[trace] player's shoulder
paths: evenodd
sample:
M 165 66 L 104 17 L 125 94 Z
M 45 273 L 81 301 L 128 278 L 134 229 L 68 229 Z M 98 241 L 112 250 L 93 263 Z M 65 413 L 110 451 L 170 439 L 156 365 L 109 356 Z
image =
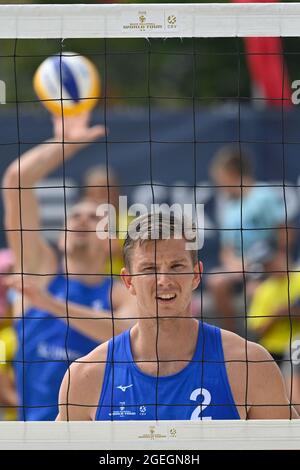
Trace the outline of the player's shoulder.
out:
M 258 403 L 263 403 L 270 390 L 274 391 L 275 399 L 282 400 L 283 393 L 283 381 L 278 367 L 270 354 L 265 348 L 258 344 L 248 340 L 230 331 L 222 330 L 222 340 L 224 356 L 228 380 L 232 391 L 235 403 L 244 403 L 247 396 L 247 404 L 252 405 Z M 245 418 L 245 406 L 239 406 L 238 409 L 241 417 Z
M 262 346 L 260 344 L 250 341 L 239 335 L 230 331 L 226 330 L 221 330 L 223 350 L 225 358 L 225 361 L 243 361 L 247 362 L 268 361 L 273 361 L 273 359 L 269 352 Z
M 99 384 L 99 378 L 104 371 L 106 363 L 107 357 L 108 346 L 108 342 L 105 342 L 97 347 L 86 355 L 80 358 L 75 360 L 72 364 L 70 368 L 70 373 L 74 374 L 74 378 L 79 386 L 83 385 L 87 379 L 92 386 L 94 381 L 98 379 Z
M 102 387 L 106 364 L 108 347 L 108 341 L 97 347 L 85 356 L 75 360 L 65 374 L 61 387 L 59 396 L 60 410 L 60 420 L 93 420 L 97 409 Z

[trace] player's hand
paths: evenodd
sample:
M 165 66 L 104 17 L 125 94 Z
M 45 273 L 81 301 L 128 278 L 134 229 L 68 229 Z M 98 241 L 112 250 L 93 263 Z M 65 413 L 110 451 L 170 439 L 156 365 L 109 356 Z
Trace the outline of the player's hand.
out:
M 44 290 L 35 282 L 31 279 L 26 278 L 26 276 L 23 276 L 23 281 L 21 275 L 16 275 L 14 276 L 6 276 L 5 281 L 6 286 L 15 290 L 26 297 L 30 304 L 36 308 L 43 310 L 47 309 L 47 306 L 50 299 L 50 295 Z
M 78 144 L 83 147 L 96 140 L 101 138 L 105 136 L 106 130 L 104 126 L 100 125 L 90 126 L 89 122 L 90 122 L 91 112 L 85 112 L 75 116 L 68 117 L 66 116 L 62 117 L 53 115 L 54 139 L 59 142 L 70 143 L 75 143 L 78 149 Z

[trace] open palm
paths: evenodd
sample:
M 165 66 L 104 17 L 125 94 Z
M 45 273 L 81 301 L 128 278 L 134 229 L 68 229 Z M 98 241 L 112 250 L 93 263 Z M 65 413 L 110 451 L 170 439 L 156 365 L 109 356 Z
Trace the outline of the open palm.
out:
M 70 117 L 66 116 L 53 116 L 54 134 L 55 139 L 60 142 L 82 144 L 83 146 L 88 144 L 96 140 L 105 136 L 106 132 L 105 127 L 101 125 L 90 126 L 89 122 L 90 120 L 90 112 L 86 112 L 78 115 Z

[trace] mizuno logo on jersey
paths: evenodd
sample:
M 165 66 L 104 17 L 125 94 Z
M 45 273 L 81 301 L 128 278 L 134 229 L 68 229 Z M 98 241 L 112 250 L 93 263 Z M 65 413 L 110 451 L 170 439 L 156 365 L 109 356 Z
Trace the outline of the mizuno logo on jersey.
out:
M 121 390 L 121 391 L 125 392 L 127 388 L 133 387 L 133 384 L 131 384 L 127 386 L 123 386 L 121 385 L 116 387 L 116 388 Z

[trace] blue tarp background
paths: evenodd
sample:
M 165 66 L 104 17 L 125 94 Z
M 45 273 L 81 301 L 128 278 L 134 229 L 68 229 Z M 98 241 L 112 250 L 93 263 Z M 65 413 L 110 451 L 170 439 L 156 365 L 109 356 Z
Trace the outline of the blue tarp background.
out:
M 290 111 L 259 110 L 249 106 L 226 105 L 212 108 L 204 108 L 196 106 L 195 117 L 191 103 L 191 107 L 178 110 L 151 109 L 151 122 L 149 118 L 149 110 L 141 108 L 124 108 L 108 107 L 105 118 L 103 109 L 94 114 L 93 121 L 105 123 L 109 129 L 108 144 L 103 141 L 92 145 L 66 164 L 66 174 L 72 178 L 77 185 L 82 184 L 82 175 L 90 166 L 105 162 L 107 157 L 109 163 L 119 174 L 122 186 L 121 193 L 129 196 L 129 203 L 138 202 L 153 203 L 151 187 L 141 183 L 150 183 L 151 175 L 154 186 L 155 202 L 193 202 L 195 195 L 194 185 L 197 184 L 196 201 L 205 204 L 207 234 L 202 256 L 208 268 L 216 262 L 218 232 L 214 230 L 216 199 L 214 190 L 210 188 L 209 171 L 210 161 L 216 150 L 226 143 L 240 141 L 242 149 L 249 149 L 252 155 L 257 180 L 295 186 L 288 189 L 288 193 L 292 198 L 294 206 L 299 204 L 299 188 L 295 187 L 299 183 L 300 167 L 300 111 L 296 107 Z M 25 105 L 19 104 L 19 120 L 15 109 L 7 110 L 0 105 L 0 175 L 12 160 L 27 149 L 51 136 L 51 121 L 46 111 L 40 109 L 29 112 Z M 5 243 L 2 219 L 3 208 L 1 204 L 0 209 L 0 247 Z M 63 176 L 61 167 L 54 175 Z

